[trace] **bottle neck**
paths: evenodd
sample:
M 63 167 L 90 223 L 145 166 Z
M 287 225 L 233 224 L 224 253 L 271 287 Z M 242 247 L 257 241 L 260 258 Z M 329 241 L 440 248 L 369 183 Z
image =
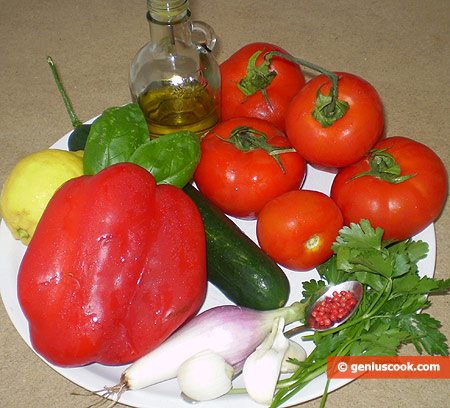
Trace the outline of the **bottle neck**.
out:
M 173 21 L 179 17 L 184 12 L 189 9 L 189 0 L 147 0 L 147 8 L 152 17 L 153 18 L 160 21 Z
M 181 13 L 173 17 L 156 15 L 147 11 L 147 20 L 149 24 L 150 36 L 150 40 L 154 47 L 161 48 L 165 48 L 170 47 L 170 45 L 174 46 L 177 42 L 181 42 L 187 44 L 191 43 L 191 14 L 189 10 L 186 10 Z

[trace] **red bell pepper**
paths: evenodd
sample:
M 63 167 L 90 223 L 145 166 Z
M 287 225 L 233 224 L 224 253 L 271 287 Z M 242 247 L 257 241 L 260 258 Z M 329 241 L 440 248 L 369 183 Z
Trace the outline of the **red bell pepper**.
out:
M 52 363 L 61 366 L 80 366 L 95 362 L 112 365 L 132 362 L 156 347 L 183 323 L 197 312 L 204 299 L 207 284 L 205 238 L 202 220 L 195 205 L 185 193 L 177 187 L 166 185 L 157 186 L 153 177 L 145 169 L 130 163 L 121 163 L 108 167 L 94 176 L 84 176 L 68 181 L 55 194 L 50 201 L 23 258 L 18 275 L 18 298 L 29 324 L 31 340 L 35 350 Z

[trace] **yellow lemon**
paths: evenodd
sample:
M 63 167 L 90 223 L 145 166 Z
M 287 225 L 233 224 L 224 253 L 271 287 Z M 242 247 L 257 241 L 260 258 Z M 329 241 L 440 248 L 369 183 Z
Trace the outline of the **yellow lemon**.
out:
M 72 152 L 56 149 L 46 149 L 29 155 L 17 163 L 6 180 L 0 198 L 0 212 L 6 224 L 16 239 L 20 239 L 24 244 L 28 245 L 34 233 L 36 227 L 50 199 L 60 186 L 70 179 L 83 175 L 83 151 Z

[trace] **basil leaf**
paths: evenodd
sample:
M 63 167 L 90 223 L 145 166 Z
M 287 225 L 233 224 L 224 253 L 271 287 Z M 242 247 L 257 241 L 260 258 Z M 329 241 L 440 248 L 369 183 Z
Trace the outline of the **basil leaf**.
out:
M 149 171 L 153 176 L 158 184 L 170 184 L 181 188 L 191 181 L 192 177 L 201 157 L 200 141 L 197 135 L 190 131 L 181 131 L 163 135 L 140 146 L 136 150 L 129 159 L 129 161 L 139 165 Z
M 138 104 L 134 103 L 130 103 L 121 107 L 112 107 L 105 110 L 92 124 L 86 144 L 83 157 L 84 173 L 92 175 L 113 164 L 130 161 L 128 160 L 138 147 L 150 140 L 148 128 L 145 118 Z
M 103 114 L 92 123 L 83 156 L 84 173 L 92 175 L 111 165 L 122 162 L 129 162 L 134 163 L 148 170 L 153 176 L 158 184 L 171 184 L 181 188 L 191 180 L 201 157 L 200 141 L 197 135 L 190 131 L 181 131 L 161 136 L 154 140 L 150 139 L 147 123 L 140 107 L 135 102 L 124 106 L 108 108 Z

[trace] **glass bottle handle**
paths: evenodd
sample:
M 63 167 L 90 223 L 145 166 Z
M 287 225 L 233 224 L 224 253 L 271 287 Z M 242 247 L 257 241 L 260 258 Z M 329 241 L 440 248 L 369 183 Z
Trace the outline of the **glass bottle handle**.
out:
M 203 44 L 207 47 L 209 51 L 212 51 L 217 41 L 216 35 L 212 27 L 208 24 L 202 21 L 195 20 L 191 22 L 191 29 L 193 33 L 198 32 L 202 34 L 203 40 L 198 42 Z

